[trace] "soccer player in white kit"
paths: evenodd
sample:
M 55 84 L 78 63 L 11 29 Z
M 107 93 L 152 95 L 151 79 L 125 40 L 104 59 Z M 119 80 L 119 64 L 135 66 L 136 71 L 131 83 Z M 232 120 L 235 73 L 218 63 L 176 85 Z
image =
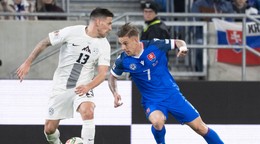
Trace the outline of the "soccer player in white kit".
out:
M 89 25 L 87 26 L 81 25 L 71 26 L 49 33 L 48 37 L 39 42 L 24 63 L 17 69 L 17 75 L 21 82 L 28 72 L 33 61 L 40 53 L 48 47 L 61 44 L 58 66 L 54 74 L 53 81 L 53 88 L 51 96 L 49 97 L 48 108 L 48 116 L 45 123 L 44 131 L 47 141 L 51 144 L 61 144 L 59 137 L 60 134 L 58 128 L 60 120 L 70 118 L 72 118 L 74 110 L 79 112 L 83 121 L 81 136 L 83 138 L 84 144 L 94 144 L 95 131 L 94 114 L 94 110 L 95 106 L 94 101 L 94 96 L 92 89 L 94 88 L 104 81 L 110 64 L 110 54 L 111 48 L 106 36 L 112 29 L 112 19 L 115 15 L 107 9 L 101 8 L 97 8 L 91 11 Z M 97 69 L 98 73 L 95 77 L 94 73 L 96 64 L 98 65 Z

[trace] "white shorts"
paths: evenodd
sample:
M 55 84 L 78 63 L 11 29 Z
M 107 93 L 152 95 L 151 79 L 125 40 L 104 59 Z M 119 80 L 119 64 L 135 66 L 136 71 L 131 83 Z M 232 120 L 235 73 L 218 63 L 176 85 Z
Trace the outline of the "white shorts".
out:
M 93 102 L 94 104 L 94 95 L 92 90 L 87 93 L 87 94 L 80 96 L 75 93 L 74 89 L 69 89 L 64 92 L 64 93 L 57 95 L 52 96 L 49 98 L 48 105 L 48 111 L 47 118 L 45 119 L 52 120 L 65 119 L 69 118 L 73 118 L 75 110 L 76 112 L 79 106 L 82 102 Z

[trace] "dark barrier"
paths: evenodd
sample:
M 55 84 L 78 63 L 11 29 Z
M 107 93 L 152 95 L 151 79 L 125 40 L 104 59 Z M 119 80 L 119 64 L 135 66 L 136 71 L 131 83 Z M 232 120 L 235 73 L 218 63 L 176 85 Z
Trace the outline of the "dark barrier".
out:
M 177 81 L 178 84 L 183 94 L 193 105 L 200 113 L 205 122 L 209 124 L 260 124 L 260 111 L 259 113 L 260 105 L 260 82 L 224 82 L 190 81 Z M 144 124 L 148 123 L 145 117 L 144 112 L 140 104 L 140 94 L 135 85 L 133 83 L 132 94 L 133 95 L 132 102 L 132 117 L 133 115 L 132 122 L 134 124 Z M 168 118 L 167 123 L 173 124 L 178 122 L 172 117 Z
M 207 124 L 260 124 L 260 96 L 259 92 L 260 86 L 260 82 L 218 82 L 178 81 L 178 83 L 182 92 L 185 96 L 196 108 L 200 113 L 202 117 Z M 10 144 L 47 144 L 43 132 L 43 125 L 0 125 L 0 133 L 1 143 Z M 121 126 L 109 125 L 111 126 L 100 126 L 99 124 L 96 128 L 95 144 L 130 144 L 131 138 L 131 125 Z M 140 94 L 133 83 L 132 90 L 132 124 L 147 124 L 148 122 L 145 117 L 144 112 L 140 104 Z M 68 139 L 75 136 L 80 136 L 81 126 L 73 126 L 61 125 L 59 128 L 61 132 L 61 139 L 64 143 Z M 173 124 L 177 123 L 173 117 L 169 117 L 167 124 Z
M 0 125 L 0 131 L 1 129 L 0 135 L 1 141 L 0 143 L 11 144 L 47 144 L 47 142 L 45 139 L 43 131 L 43 126 L 41 125 Z M 95 144 L 130 144 L 130 126 L 96 126 L 96 129 Z M 60 137 L 63 143 L 70 138 L 76 136 L 80 137 L 81 127 L 82 126 L 65 126 L 63 125 L 59 127 L 61 133 Z

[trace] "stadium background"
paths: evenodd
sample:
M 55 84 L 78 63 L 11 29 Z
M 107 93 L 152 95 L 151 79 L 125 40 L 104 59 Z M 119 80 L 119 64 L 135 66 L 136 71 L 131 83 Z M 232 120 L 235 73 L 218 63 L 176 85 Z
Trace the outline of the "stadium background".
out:
M 55 22 L 49 21 L 0 21 L 0 42 L 1 46 L 0 51 L 0 58 L 2 61 L 2 66 L 0 66 L 0 94 L 1 98 L 0 103 L 0 133 L 1 143 L 14 144 L 46 144 L 43 132 L 43 111 L 38 111 L 35 107 L 39 108 L 43 110 L 50 87 L 49 83 L 57 63 L 57 53 L 33 66 L 30 73 L 25 81 L 21 84 L 15 79 L 14 72 L 16 69 L 28 55 L 36 43 L 47 35 L 48 32 L 70 25 L 81 24 L 86 24 L 86 21 L 59 21 Z M 177 81 L 183 93 L 199 111 L 205 121 L 218 132 L 227 144 L 260 144 L 260 134 L 259 92 L 260 82 L 259 67 L 247 67 L 247 81 L 241 81 L 241 67 L 216 63 L 214 60 L 214 53 L 210 56 L 209 71 L 209 79 L 218 80 L 222 81 Z M 135 86 L 130 81 L 126 81 L 119 85 L 123 87 L 122 93 L 124 94 L 124 105 L 118 110 L 113 108 L 112 96 L 106 86 L 106 82 L 96 90 L 106 93 L 100 97 L 109 99 L 99 100 L 101 109 L 97 108 L 96 144 L 135 144 L 154 143 L 150 130 L 150 126 L 144 116 L 144 114 L 139 102 L 140 96 Z M 186 126 L 180 126 L 171 116 L 167 123 L 167 134 L 166 139 L 168 143 L 188 144 L 186 143 L 199 144 L 205 143 L 202 139 Z M 60 129 L 62 133 L 60 138 L 64 141 L 73 136 L 79 136 L 81 127 L 80 120 L 76 118 L 65 122 L 61 124 Z M 214 29 L 209 29 L 209 37 L 214 37 Z M 43 59 L 52 49 L 49 49 L 42 54 Z

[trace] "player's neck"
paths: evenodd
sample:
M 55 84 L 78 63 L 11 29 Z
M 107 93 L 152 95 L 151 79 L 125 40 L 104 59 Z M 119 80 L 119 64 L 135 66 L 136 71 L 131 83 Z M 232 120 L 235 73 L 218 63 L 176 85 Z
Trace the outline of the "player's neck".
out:
M 87 26 L 85 29 L 85 33 L 89 36 L 93 38 L 97 38 L 97 35 L 95 31 L 94 32 L 94 27 L 93 29 L 91 25 Z
M 143 52 L 144 48 L 143 47 L 143 43 L 141 42 L 139 42 L 138 46 L 138 50 L 136 54 L 137 57 L 140 57 Z

